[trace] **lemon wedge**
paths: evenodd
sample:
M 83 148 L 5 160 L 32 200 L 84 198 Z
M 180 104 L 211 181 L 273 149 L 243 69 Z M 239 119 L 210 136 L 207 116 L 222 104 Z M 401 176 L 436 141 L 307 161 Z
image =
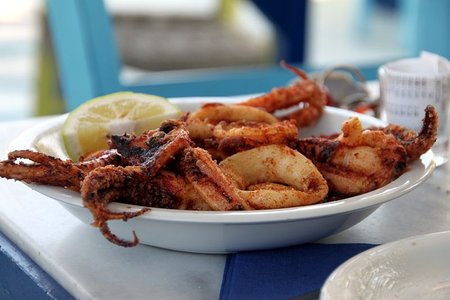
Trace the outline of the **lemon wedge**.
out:
M 178 107 L 165 98 L 158 96 L 146 94 L 130 92 L 119 92 L 95 98 L 88 101 L 81 105 L 69 114 L 62 128 L 62 137 L 64 145 L 69 156 L 73 161 L 78 161 L 79 157 L 99 150 L 108 148 L 107 141 L 109 135 L 116 135 L 126 133 L 131 133 L 140 134 L 145 131 L 159 127 L 160 123 L 167 119 L 179 117 L 181 111 Z

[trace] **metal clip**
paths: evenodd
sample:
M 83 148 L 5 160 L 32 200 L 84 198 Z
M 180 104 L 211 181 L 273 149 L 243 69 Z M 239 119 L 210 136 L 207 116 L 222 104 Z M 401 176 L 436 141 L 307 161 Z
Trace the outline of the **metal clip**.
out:
M 327 92 L 329 93 L 330 101 L 329 105 L 338 107 L 363 113 L 368 113 L 378 117 L 378 99 L 372 99 L 366 85 L 366 80 L 357 67 L 350 65 L 336 65 L 312 77 L 317 83 L 326 88 Z

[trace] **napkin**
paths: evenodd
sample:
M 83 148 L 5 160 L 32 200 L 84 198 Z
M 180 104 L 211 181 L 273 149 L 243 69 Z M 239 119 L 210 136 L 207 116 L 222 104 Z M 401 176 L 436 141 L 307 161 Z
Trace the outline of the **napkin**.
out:
M 375 246 L 370 244 L 306 244 L 297 246 L 272 250 L 236 253 L 228 256 L 224 272 L 220 296 L 221 300 L 234 299 L 287 299 L 313 291 L 321 288 L 328 276 L 341 264 L 357 254 Z

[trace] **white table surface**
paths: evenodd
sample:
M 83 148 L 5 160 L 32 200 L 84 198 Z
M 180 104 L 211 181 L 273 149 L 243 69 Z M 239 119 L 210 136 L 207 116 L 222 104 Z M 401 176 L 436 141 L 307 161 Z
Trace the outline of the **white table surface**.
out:
M 98 230 L 87 226 L 70 214 L 54 200 L 38 194 L 19 182 L 0 179 L 0 230 L 64 287 L 70 294 L 79 299 L 217 299 L 219 295 L 226 255 L 191 254 L 165 250 L 143 245 L 131 249 L 118 247 L 105 240 Z M 383 205 L 374 213 L 356 226 L 322 241 L 331 243 L 352 242 L 383 243 L 414 235 L 450 230 L 450 167 L 445 165 L 438 168 L 426 182 L 408 194 Z M 41 122 L 43 118 L 16 122 L 0 123 L 0 150 L 3 154 L 7 145 L 22 131 Z

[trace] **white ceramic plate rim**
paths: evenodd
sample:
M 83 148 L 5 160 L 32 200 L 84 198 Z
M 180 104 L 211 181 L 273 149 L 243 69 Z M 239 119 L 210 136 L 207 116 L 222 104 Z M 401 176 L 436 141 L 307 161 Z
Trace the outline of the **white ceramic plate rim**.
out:
M 335 299 L 340 296 L 333 292 L 332 296 L 328 291 L 332 285 L 339 284 L 343 284 L 342 280 L 346 280 L 353 271 L 361 266 L 364 266 L 369 264 L 373 264 L 373 260 L 367 259 L 370 257 L 380 256 L 385 257 L 399 249 L 405 250 L 407 252 L 418 251 L 417 247 L 425 247 L 429 246 L 436 247 L 436 240 L 445 241 L 450 241 L 450 231 L 443 231 L 408 237 L 400 240 L 399 240 L 380 245 L 365 251 L 351 258 L 342 264 L 330 274 L 321 290 L 321 295 L 320 299 Z M 376 264 L 371 267 L 376 268 Z
M 365 194 L 331 202 L 306 206 L 289 208 L 266 210 L 223 212 L 207 211 L 195 211 L 157 208 L 152 208 L 150 212 L 139 217 L 145 219 L 160 220 L 176 222 L 211 223 L 261 223 L 308 219 L 351 212 L 379 205 L 409 192 L 420 184 L 430 176 L 435 167 L 433 154 L 431 150 L 410 166 L 410 170 L 389 184 L 381 188 Z M 66 114 L 51 119 L 22 133 L 10 145 L 7 151 L 33 148 L 38 137 L 45 131 L 62 125 L 68 114 Z M 27 184 L 30 188 L 42 194 L 76 207 L 83 207 L 80 195 L 78 193 L 61 188 L 34 184 Z M 187 97 L 185 98 L 174 98 L 170 100 L 176 103 L 231 102 L 236 102 L 240 98 L 212 97 L 205 98 Z M 326 107 L 326 112 L 347 117 L 352 116 L 358 116 L 362 121 L 367 120 L 378 125 L 385 125 L 382 121 L 369 116 L 331 107 Z M 113 210 L 126 211 L 136 211 L 142 207 L 119 203 L 113 203 L 109 205 Z

